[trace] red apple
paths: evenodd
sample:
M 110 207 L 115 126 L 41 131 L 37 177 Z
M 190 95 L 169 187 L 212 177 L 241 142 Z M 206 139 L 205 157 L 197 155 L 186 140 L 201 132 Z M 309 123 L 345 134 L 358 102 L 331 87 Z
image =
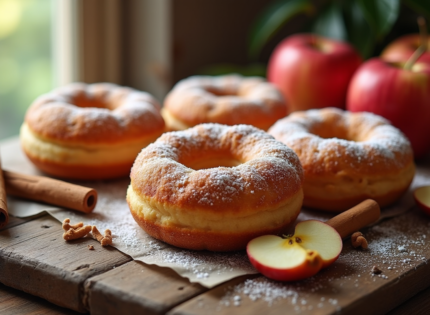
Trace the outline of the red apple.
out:
M 418 205 L 426 214 L 430 215 L 430 186 L 424 186 L 419 188 L 418 188 L 414 191 L 413 195 L 415 200 Z
M 342 249 L 342 239 L 336 230 L 330 226 L 320 221 L 314 220 L 299 222 L 295 229 L 295 234 L 286 238 L 272 235 L 267 235 L 259 237 L 250 241 L 247 246 L 247 253 L 251 262 L 257 270 L 267 277 L 275 280 L 284 281 L 294 281 L 303 279 L 315 275 L 320 269 L 328 266 L 334 262 L 338 257 Z
M 347 101 L 347 109 L 353 112 L 368 111 L 384 117 L 390 121 L 393 125 L 401 130 L 409 139 L 416 157 L 422 157 L 430 148 L 430 63 L 416 62 L 409 71 L 403 68 L 404 63 L 392 63 L 386 62 L 379 58 L 373 58 L 364 63 L 355 73 L 348 88 Z
M 267 78 L 281 90 L 288 103 L 289 111 L 305 110 L 313 108 L 334 107 L 345 108 L 345 100 L 347 88 L 352 75 L 361 63 L 362 59 L 352 46 L 346 43 L 310 34 L 298 34 L 286 38 L 276 47 L 269 60 Z
M 386 47 L 381 54 L 381 58 L 386 61 L 392 62 L 396 62 L 401 61 L 405 62 L 408 60 L 421 44 L 421 38 L 420 34 L 408 34 L 410 35 L 405 35 L 395 40 Z M 428 36 L 427 47 L 427 51 L 417 60 L 424 62 L 430 62 L 430 36 Z

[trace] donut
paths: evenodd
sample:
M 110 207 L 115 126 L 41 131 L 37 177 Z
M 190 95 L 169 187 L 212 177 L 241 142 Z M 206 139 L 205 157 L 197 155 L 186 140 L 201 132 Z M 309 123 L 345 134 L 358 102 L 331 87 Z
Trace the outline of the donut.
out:
M 20 133 L 20 139 L 23 150 L 28 157 L 40 170 L 57 177 L 75 179 L 106 179 L 129 175 L 131 167 L 137 155 L 143 147 L 152 142 L 164 132 L 165 124 L 160 112 L 160 105 L 150 94 L 129 88 L 107 83 L 86 84 L 82 83 L 73 83 L 38 97 L 31 105 L 27 111 Z
M 374 199 L 382 208 L 395 202 L 407 189 L 414 178 L 415 168 L 411 146 L 407 138 L 401 132 L 382 117 L 367 112 L 353 113 L 333 108 L 311 110 L 295 112 L 280 120 L 269 129 L 268 133 L 294 150 L 299 157 L 304 170 L 304 206 L 311 208 L 336 212 L 341 212 L 354 206 L 365 199 Z
M 162 113 L 168 130 L 183 130 L 204 123 L 216 123 L 228 125 L 247 124 L 266 130 L 278 120 L 287 114 L 287 108 L 284 98 L 278 89 L 272 84 L 259 77 L 243 77 L 238 75 L 214 76 L 193 76 L 178 82 L 165 98 Z
M 130 177 L 131 181 L 127 193 L 127 201 L 132 215 L 137 223 L 152 237 L 178 247 L 195 250 L 226 251 L 243 250 L 251 239 L 261 235 L 282 233 L 293 224 L 301 209 L 303 197 L 302 185 L 303 173 L 298 157 L 292 150 L 263 131 L 249 125 L 228 126 L 219 124 L 202 124 L 186 130 L 165 133 L 155 142 L 141 151 L 132 168 Z

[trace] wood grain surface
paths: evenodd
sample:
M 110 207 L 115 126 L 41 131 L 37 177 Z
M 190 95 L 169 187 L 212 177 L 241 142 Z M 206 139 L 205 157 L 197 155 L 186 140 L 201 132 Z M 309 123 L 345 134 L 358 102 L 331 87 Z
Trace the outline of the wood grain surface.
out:
M 2 284 L 0 284 L 0 314 L 5 315 L 21 315 L 25 314 L 38 315 L 77 315 L 80 313 L 64 308 L 60 307 L 48 302 L 45 300 L 18 290 L 13 289 Z
M 385 237 L 382 232 L 387 231 L 399 233 L 404 230 L 407 240 L 400 244 L 408 244 L 407 252 L 399 252 L 397 242 L 392 249 L 400 254 L 395 257 L 384 257 L 375 252 L 354 250 L 346 240 L 342 256 L 335 264 L 311 279 L 294 283 L 282 283 L 271 281 L 261 276 L 243 276 L 209 290 L 180 277 L 170 269 L 147 265 L 132 260 L 115 249 L 105 249 L 92 239 L 84 239 L 68 243 L 64 242 L 61 237 L 62 232 L 60 223 L 48 216 L 42 217 L 10 228 L 0 233 L 0 281 L 8 285 L 44 298 L 54 303 L 82 312 L 90 310 L 92 314 L 116 314 L 120 309 L 122 314 L 135 314 L 140 311 L 149 314 L 266 314 L 385 314 L 430 285 L 430 248 L 423 238 L 423 231 L 428 230 L 429 221 L 417 208 L 409 213 L 381 223 L 376 230 L 363 230 L 367 236 L 370 244 L 377 244 Z M 371 267 L 377 264 L 387 278 L 371 274 Z M 95 251 L 88 250 L 88 243 L 96 247 Z M 425 299 L 416 305 L 425 305 Z M 235 306 L 236 296 L 241 297 Z M 247 285 L 252 295 L 246 291 Z M 400 309 L 395 315 L 404 312 Z
M 280 314 L 387 314 L 393 315 L 410 314 L 428 314 L 430 309 L 430 219 L 415 207 L 404 215 L 383 221 L 377 225 L 362 230 L 369 243 L 369 250 L 353 249 L 348 239 L 344 241 L 344 248 L 338 261 L 312 278 L 292 283 L 282 283 L 269 280 L 260 275 L 239 277 L 210 290 L 182 278 L 170 269 L 147 265 L 134 261 L 128 256 L 111 247 L 104 248 L 90 237 L 66 243 L 62 238 L 61 223 L 47 215 L 36 218 L 20 219 L 12 217 L 7 227 L 0 231 L 0 282 L 19 291 L 0 286 L 0 314 L 50 314 L 69 313 L 58 307 L 20 292 L 24 291 L 66 308 L 84 313 L 99 314 L 167 314 L 171 315 L 212 314 Z M 381 274 L 371 273 L 375 265 L 381 270 Z M 94 245 L 94 251 L 88 249 L 88 245 Z
M 173 307 L 207 290 L 199 284 L 193 284 L 184 278 L 178 276 L 173 270 L 156 266 L 146 265 L 140 262 L 133 261 L 95 277 L 90 278 L 85 285 L 85 289 L 87 293 L 88 304 L 92 314 L 136 314 L 140 313 L 151 314 L 164 314 Z
M 31 219 L 23 219 L 10 216 L 9 219 L 9 221 L 7 225 L 3 227 L 0 227 L 0 231 L 7 229 L 12 227 L 29 221 Z
M 6 285 L 43 298 L 57 305 L 81 312 L 87 311 L 82 302 L 83 283 L 87 278 L 107 271 L 128 262 L 131 258 L 113 248 L 102 248 L 98 242 L 90 238 L 77 240 L 66 243 L 62 237 L 63 231 L 59 222 L 47 215 L 42 217 L 0 232 L 0 282 Z M 96 249 L 91 251 L 87 248 L 90 243 Z
M 430 247 L 428 242 L 430 238 L 429 219 L 416 208 L 409 213 L 383 222 L 374 228 L 363 230 L 369 242 L 370 247 L 368 251 L 353 249 L 349 241 L 345 241 L 341 256 L 336 263 L 310 279 L 293 283 L 282 283 L 269 280 L 261 276 L 251 280 L 227 283 L 194 298 L 173 309 L 169 315 L 216 314 L 220 315 L 237 313 L 245 314 L 313 314 L 385 314 L 430 285 Z M 373 266 L 377 266 L 383 272 L 378 275 L 372 273 Z

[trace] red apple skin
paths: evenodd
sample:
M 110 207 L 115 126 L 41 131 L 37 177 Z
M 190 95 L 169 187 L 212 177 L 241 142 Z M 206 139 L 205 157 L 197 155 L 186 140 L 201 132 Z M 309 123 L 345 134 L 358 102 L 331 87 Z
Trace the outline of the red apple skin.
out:
M 392 42 L 385 48 L 381 54 L 381 58 L 386 61 L 392 62 L 396 62 L 401 61 L 406 62 L 409 58 L 420 45 L 421 43 L 421 38 L 419 34 L 408 34 L 398 38 Z M 424 62 L 430 62 L 430 35 L 427 42 L 427 50 L 417 61 Z
M 427 215 L 430 216 L 430 205 L 427 204 L 422 202 L 421 201 L 417 196 L 415 190 L 413 194 L 414 198 L 414 199 L 417 204 L 422 211 L 423 212 Z M 430 194 L 430 187 L 424 187 L 427 188 L 429 191 Z M 419 187 L 418 189 L 420 189 Z
M 296 281 L 311 277 L 318 273 L 323 267 L 323 261 L 319 255 L 315 256 L 313 260 L 305 260 L 304 263 L 294 268 L 286 269 L 282 269 L 270 267 L 262 264 L 255 259 L 253 257 L 247 249 L 248 256 L 252 265 L 262 274 L 268 278 L 279 281 Z
M 347 110 L 354 112 L 360 112 L 362 111 L 371 112 L 384 117 L 390 121 L 394 126 L 398 128 L 409 138 L 416 158 L 423 157 L 430 147 L 430 63 L 418 62 L 414 64 L 412 70 L 407 70 L 384 61 L 379 58 L 373 58 L 364 63 L 355 73 L 348 88 L 347 101 Z
M 282 92 L 288 103 L 289 112 L 314 108 L 332 107 L 345 108 L 345 100 L 348 84 L 353 74 L 362 62 L 362 59 L 352 46 L 346 43 L 322 37 L 312 34 L 297 34 L 286 38 L 276 47 L 269 60 L 267 76 L 268 81 L 276 85 Z

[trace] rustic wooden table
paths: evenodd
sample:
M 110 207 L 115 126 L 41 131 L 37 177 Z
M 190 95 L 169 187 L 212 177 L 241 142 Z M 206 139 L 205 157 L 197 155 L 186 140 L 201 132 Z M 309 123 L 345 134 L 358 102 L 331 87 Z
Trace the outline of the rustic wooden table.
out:
M 103 248 L 94 239 L 86 238 L 67 243 L 63 240 L 61 224 L 48 214 L 29 219 L 11 218 L 10 223 L 0 231 L 0 283 L 0 314 L 72 314 L 89 312 L 93 314 L 133 314 L 137 313 L 178 315 L 205 314 L 383 314 L 428 314 L 430 310 L 430 220 L 415 207 L 405 214 L 382 222 L 376 226 L 363 230 L 370 243 L 369 251 L 353 249 L 347 239 L 344 243 L 344 249 L 338 261 L 312 278 L 294 283 L 280 283 L 268 280 L 260 275 L 239 277 L 211 289 L 189 282 L 170 269 L 141 263 L 111 247 Z M 379 275 L 371 274 L 371 268 L 376 265 L 384 272 Z M 88 245 L 93 245 L 96 250 L 88 251 Z

